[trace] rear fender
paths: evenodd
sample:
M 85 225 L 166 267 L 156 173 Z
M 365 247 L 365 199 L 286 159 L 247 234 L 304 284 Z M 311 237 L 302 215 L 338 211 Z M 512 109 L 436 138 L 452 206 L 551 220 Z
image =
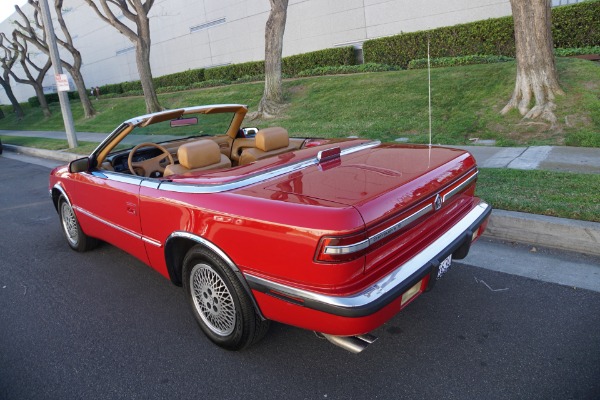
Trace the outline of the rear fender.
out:
M 169 236 L 165 244 L 165 259 L 170 278 L 173 283 L 179 286 L 182 284 L 182 277 L 183 261 L 187 253 L 193 246 L 200 245 L 209 250 L 221 259 L 236 275 L 241 284 L 251 299 L 255 309 L 260 318 L 264 320 L 266 319 L 262 314 L 253 294 L 243 274 L 232 260 L 217 246 L 213 243 L 197 235 L 183 231 L 176 231 Z

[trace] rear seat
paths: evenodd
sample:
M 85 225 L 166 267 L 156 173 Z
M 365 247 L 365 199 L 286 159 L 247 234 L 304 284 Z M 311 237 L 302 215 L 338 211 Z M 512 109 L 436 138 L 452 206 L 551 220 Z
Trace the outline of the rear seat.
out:
M 288 133 L 286 129 L 279 127 L 270 127 L 258 131 L 255 138 L 256 146 L 255 148 L 248 148 L 244 149 L 240 156 L 239 165 L 243 165 L 251 163 L 258 160 L 295 150 L 298 147 L 294 144 L 290 144 Z

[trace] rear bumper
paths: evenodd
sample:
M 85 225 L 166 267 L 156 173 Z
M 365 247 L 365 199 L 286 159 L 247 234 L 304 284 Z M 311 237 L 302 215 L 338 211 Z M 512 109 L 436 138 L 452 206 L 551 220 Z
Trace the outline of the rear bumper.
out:
M 380 314 L 385 308 L 398 300 L 409 289 L 428 275 L 432 277 L 431 282 L 437 275 L 437 269 L 440 263 L 451 254 L 460 249 L 462 253 L 470 245 L 473 234 L 488 218 L 493 208 L 481 200 L 474 208 L 449 230 L 418 254 L 363 291 L 347 296 L 335 296 L 312 292 L 288 286 L 249 274 L 245 274 L 245 278 L 252 289 L 264 300 L 268 297 L 276 298 L 301 307 L 340 317 L 364 319 L 375 314 Z M 291 323 L 298 326 L 302 323 Z

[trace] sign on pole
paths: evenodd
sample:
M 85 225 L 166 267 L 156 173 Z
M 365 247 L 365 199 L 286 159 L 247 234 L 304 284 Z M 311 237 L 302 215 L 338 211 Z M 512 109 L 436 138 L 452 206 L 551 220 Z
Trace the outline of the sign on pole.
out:
M 70 87 L 67 75 L 65 74 L 55 74 L 55 79 L 57 87 L 57 91 L 61 92 L 66 91 L 66 92 L 70 91 Z

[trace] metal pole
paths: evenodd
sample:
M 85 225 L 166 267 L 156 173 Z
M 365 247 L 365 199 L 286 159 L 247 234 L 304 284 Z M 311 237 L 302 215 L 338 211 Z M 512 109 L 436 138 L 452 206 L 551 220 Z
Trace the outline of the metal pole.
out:
M 54 69 L 55 75 L 63 74 L 63 72 L 55 36 L 53 25 L 47 0 L 39 0 L 41 10 L 41 14 L 48 43 L 51 61 Z M 68 142 L 70 148 L 74 148 L 78 146 L 70 105 L 67 92 L 62 91 L 58 91 L 58 95 L 61 107 Z

